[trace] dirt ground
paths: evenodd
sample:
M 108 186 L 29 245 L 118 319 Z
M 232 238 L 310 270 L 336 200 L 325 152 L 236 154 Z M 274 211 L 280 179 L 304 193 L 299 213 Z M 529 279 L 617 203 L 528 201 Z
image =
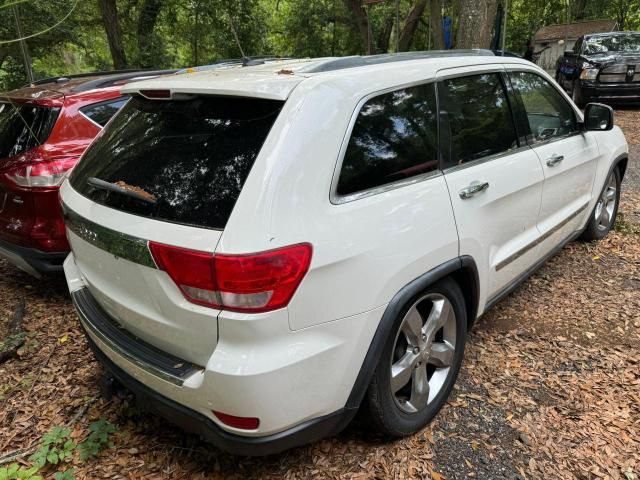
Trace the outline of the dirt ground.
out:
M 0 261 L 0 319 L 9 319 L 22 297 L 26 300 L 25 326 L 30 338 L 18 357 L 0 365 L 0 462 L 12 455 L 28 466 L 27 455 L 19 456 L 54 426 L 70 424 L 76 440 L 85 437 L 90 422 L 104 417 L 118 426 L 111 448 L 87 463 L 75 458 L 71 464 L 78 479 L 318 478 L 549 479 L 587 479 L 606 478 L 630 480 L 640 479 L 640 192 L 640 111 L 617 111 L 617 119 L 631 144 L 631 157 L 616 230 L 598 244 L 571 243 L 511 295 L 482 317 L 471 332 L 461 375 L 449 403 L 427 429 L 411 437 L 389 443 L 369 430 L 365 411 L 360 413 L 354 422 L 339 436 L 268 458 L 240 458 L 218 452 L 213 447 L 151 415 L 138 412 L 130 398 L 107 400 L 100 399 L 98 385 L 101 369 L 93 359 L 80 330 L 63 281 L 38 282 Z M 46 478 L 54 478 L 52 468 Z

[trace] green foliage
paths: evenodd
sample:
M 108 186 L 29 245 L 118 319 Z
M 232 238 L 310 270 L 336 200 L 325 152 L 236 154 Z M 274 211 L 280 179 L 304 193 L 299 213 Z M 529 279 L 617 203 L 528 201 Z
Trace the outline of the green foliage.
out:
M 73 467 L 70 469 L 63 472 L 56 472 L 54 475 L 54 480 L 75 480 L 74 471 Z
M 80 454 L 80 459 L 84 461 L 99 454 L 105 447 L 111 448 L 113 445 L 109 437 L 109 436 L 117 431 L 116 427 L 112 424 L 104 419 L 99 420 L 90 424 L 89 428 L 90 432 L 89 436 L 77 446 Z
M 0 384 L 0 401 L 5 400 L 6 396 L 17 390 L 28 391 L 33 383 L 33 374 L 27 374 L 19 380 L 17 384 L 12 385 L 6 384 Z
M 0 466 L 0 480 L 43 480 L 42 476 L 38 475 L 39 468 L 35 467 L 27 468 L 22 466 L 17 463 L 14 463 L 5 468 Z
M 117 25 L 126 67 L 174 68 L 208 64 L 226 58 L 237 58 L 242 55 L 232 31 L 235 27 L 244 54 L 248 56 L 274 55 L 302 57 L 354 55 L 364 53 L 366 42 L 355 18 L 358 2 L 353 0 L 99 0 L 88 2 L 69 0 L 30 0 L 16 3 L 21 20 L 24 34 L 29 35 L 42 31 L 58 22 L 76 5 L 71 14 L 61 25 L 26 41 L 36 78 L 111 69 L 114 63 L 105 28 L 106 23 L 99 5 L 114 2 L 117 13 Z M 626 30 L 640 29 L 640 0 L 568 0 L 568 9 L 566 0 L 509 0 L 506 49 L 519 53 L 524 53 L 528 40 L 544 25 L 584 19 L 608 18 L 616 20 Z M 389 1 L 365 6 L 372 53 L 395 51 L 395 33 L 400 30 L 417 0 L 399 0 L 400 25 L 396 24 L 395 1 Z M 13 8 L 0 8 L 0 90 L 15 88 L 27 82 L 19 43 L 2 43 L 17 37 Z M 410 49 L 425 49 L 433 44 L 429 26 L 441 18 L 430 19 L 428 3 L 417 25 Z M 461 1 L 441 0 L 444 14 L 453 17 L 454 29 L 458 24 Z
M 36 467 L 41 468 L 48 464 L 55 465 L 63 461 L 67 461 L 72 458 L 76 445 L 74 441 L 70 439 L 71 429 L 56 426 L 48 433 L 43 436 L 42 443 L 40 447 L 29 459 Z
M 614 226 L 614 230 L 622 234 L 627 235 L 640 235 L 640 226 L 634 223 L 627 221 L 624 216 L 623 212 L 618 212 L 616 222 Z
M 116 427 L 105 419 L 101 419 L 89 425 L 90 433 L 86 439 L 78 445 L 71 439 L 71 429 L 59 426 L 53 427 L 49 432 L 43 436 L 40 448 L 28 459 L 33 463 L 29 469 L 17 463 L 13 463 L 7 467 L 0 467 L 0 480 L 43 480 L 42 476 L 38 474 L 44 468 L 50 466 L 56 466 L 64 462 L 70 462 L 77 450 L 81 460 L 85 461 L 92 457 L 97 456 L 104 448 L 113 446 L 109 436 L 117 431 Z M 54 480 L 75 480 L 74 468 L 57 472 L 53 476 Z

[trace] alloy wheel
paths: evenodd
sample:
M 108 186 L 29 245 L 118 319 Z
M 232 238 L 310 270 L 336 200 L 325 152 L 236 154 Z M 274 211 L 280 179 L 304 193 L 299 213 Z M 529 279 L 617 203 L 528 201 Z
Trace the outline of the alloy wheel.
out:
M 594 215 L 596 223 L 599 229 L 604 230 L 608 229 L 612 226 L 613 218 L 617 201 L 617 187 L 615 174 L 611 173 L 606 186 L 601 195 L 596 206 Z
M 432 293 L 421 298 L 411 306 L 404 317 L 395 339 L 390 368 L 390 385 L 396 405 L 405 413 L 416 413 L 430 404 L 442 389 L 449 375 L 456 348 L 456 316 L 451 302 L 443 295 Z

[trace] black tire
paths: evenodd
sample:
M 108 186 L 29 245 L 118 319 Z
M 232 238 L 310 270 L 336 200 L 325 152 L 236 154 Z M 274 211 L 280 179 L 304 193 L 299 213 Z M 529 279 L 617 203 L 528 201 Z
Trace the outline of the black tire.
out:
M 619 168 L 615 167 L 606 179 L 595 207 L 591 213 L 587 226 L 580 239 L 586 241 L 600 240 L 606 236 L 613 227 L 616 220 L 619 204 L 620 195 L 621 175 Z M 615 201 L 611 209 L 611 213 L 607 215 L 608 219 L 603 223 L 603 219 L 597 215 L 602 209 L 604 200 L 612 185 L 615 185 L 615 194 L 612 199 Z M 605 203 L 604 208 L 607 208 Z
M 578 80 L 574 80 L 572 86 L 572 91 L 571 93 L 572 99 L 578 108 L 583 109 L 585 106 L 585 101 L 582 92 L 581 87 Z
M 367 393 L 370 415 L 377 430 L 389 436 L 398 437 L 409 435 L 422 429 L 430 422 L 446 402 L 456 380 L 463 360 L 467 329 L 467 317 L 463 294 L 457 283 L 449 277 L 438 282 L 410 300 L 395 319 L 392 333 L 385 346 Z M 452 320 L 448 316 L 447 326 L 435 331 L 433 345 L 444 345 L 445 327 L 448 331 L 447 335 L 455 337 L 455 344 L 448 369 L 429 365 L 431 358 L 407 370 L 411 372 L 411 379 L 408 385 L 412 393 L 414 379 L 419 369 L 424 367 L 429 385 L 434 378 L 439 387 L 433 391 L 434 398 L 421 408 L 412 413 L 405 411 L 411 404 L 412 396 L 404 403 L 397 396 L 402 393 L 402 389 L 394 393 L 391 386 L 391 370 L 397 356 L 403 357 L 412 353 L 411 345 L 407 344 L 406 350 L 395 344 L 404 333 L 399 332 L 407 314 L 418 303 L 418 310 L 423 321 L 428 316 L 427 309 L 440 303 L 441 298 L 447 299 L 455 317 L 455 335 L 451 331 Z M 426 322 L 421 330 L 425 339 L 424 330 Z

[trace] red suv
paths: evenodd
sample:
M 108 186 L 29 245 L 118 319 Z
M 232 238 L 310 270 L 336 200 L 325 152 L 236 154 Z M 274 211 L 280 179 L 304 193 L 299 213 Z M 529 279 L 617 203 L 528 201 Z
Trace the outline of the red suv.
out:
M 63 262 L 69 250 L 61 211 L 58 200 L 58 189 L 67 172 L 75 165 L 86 148 L 109 120 L 126 102 L 128 97 L 121 95 L 120 88 L 124 83 L 172 72 L 166 71 L 137 71 L 105 74 L 82 75 L 42 80 L 20 89 L 0 95 L 0 256 L 25 271 L 38 277 L 45 273 L 61 271 Z

